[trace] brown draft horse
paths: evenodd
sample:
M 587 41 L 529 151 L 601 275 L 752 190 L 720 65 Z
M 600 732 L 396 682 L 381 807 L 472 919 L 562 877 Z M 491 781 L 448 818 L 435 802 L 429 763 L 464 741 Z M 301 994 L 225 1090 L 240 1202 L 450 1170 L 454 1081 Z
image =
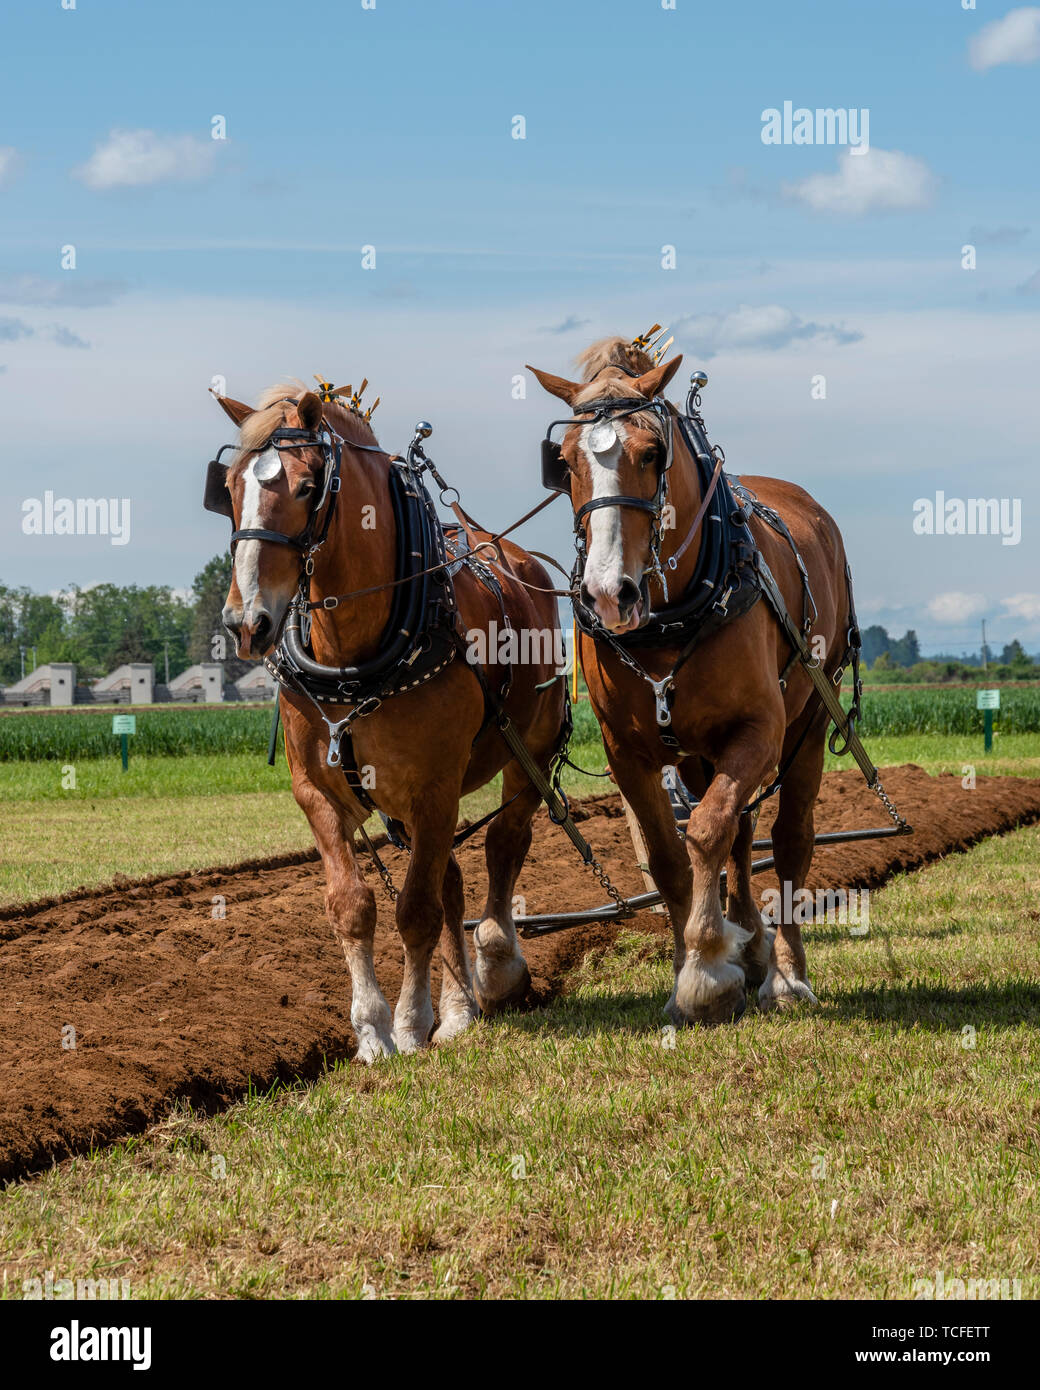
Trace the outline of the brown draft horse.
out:
M 676 677 L 671 729 L 682 751 L 669 754 L 659 738 L 653 694 L 647 682 L 623 664 L 608 646 L 582 633 L 579 653 L 615 780 L 635 812 L 648 846 L 650 870 L 664 897 L 673 927 L 675 984 L 666 1011 L 675 1023 L 716 1023 L 738 1019 L 745 1009 L 745 985 L 756 986 L 762 1009 L 816 1000 L 808 981 L 800 928 L 788 906 L 771 943 L 752 892 L 750 869 L 754 817 L 740 812 L 802 740 L 783 783 L 772 837 L 777 876 L 793 886 L 787 905 L 804 883 L 814 849 L 814 807 L 823 769 L 826 721 L 804 668 L 796 663 L 783 690 L 779 678 L 792 653 L 769 604 L 764 599 L 704 639 Z M 561 439 L 575 511 L 597 496 L 655 497 L 664 444 L 660 416 L 648 410 L 613 420 L 615 443 L 607 453 L 593 450 L 580 405 L 592 400 L 659 396 L 679 367 L 681 356 L 659 366 L 636 345 L 617 337 L 596 343 L 580 356 L 581 383 L 535 371 L 544 388 L 570 405 L 578 418 Z M 830 516 L 799 486 L 763 476 L 740 479 L 783 518 L 803 558 L 818 611 L 811 642 L 829 676 L 838 669 L 845 653 L 850 609 L 842 537 Z M 586 514 L 587 555 L 582 596 L 610 631 L 620 634 L 645 624 L 646 577 L 651 565 L 651 515 L 632 507 L 606 506 Z M 666 495 L 675 519 L 663 533 L 662 561 L 680 552 L 702 497 L 696 467 L 677 427 Z M 802 612 L 802 583 L 790 545 L 756 516 L 751 530 L 792 614 Z M 690 819 L 685 843 L 677 834 L 661 768 L 670 764 L 701 799 Z M 695 533 L 668 581 L 672 604 L 683 594 L 696 565 L 701 536 Z M 667 676 L 678 656 L 677 648 L 640 648 L 636 655 L 655 680 Z M 720 872 L 727 866 L 727 915 L 720 902 Z M 658 579 L 649 580 L 655 608 L 665 600 Z
M 326 765 L 329 729 L 311 700 L 283 688 L 280 698 L 294 796 L 310 822 L 327 874 L 326 911 L 350 968 L 353 989 L 351 1019 L 363 1061 L 450 1040 L 472 1024 L 480 1008 L 490 1013 L 526 992 L 530 977 L 517 943 L 512 914 L 512 893 L 531 840 L 531 819 L 540 799 L 493 723 L 481 733 L 486 705 L 476 675 L 458 658 L 426 684 L 390 698 L 352 729 L 357 767 L 371 770 L 371 796 L 380 810 L 404 824 L 413 850 L 395 916 L 405 951 L 404 981 L 393 1019 L 374 972 L 375 899 L 361 872 L 353 836 L 370 814 L 351 793 L 342 769 Z M 394 578 L 397 538 L 388 485 L 390 462 L 363 416 L 341 404 L 325 402 L 298 383 L 266 390 L 255 409 L 224 396 L 218 401 L 241 432 L 227 479 L 235 526 L 298 536 L 314 521 L 325 457 L 315 445 L 267 450 L 275 429 L 332 430 L 342 438 L 341 479 L 326 540 L 313 557 L 311 599 L 352 593 Z M 242 658 L 257 660 L 273 650 L 302 577 L 299 551 L 262 539 L 241 539 L 234 548 L 233 577 L 223 617 Z M 546 770 L 562 729 L 565 691 L 552 658 L 559 641 L 527 643 L 527 663 L 515 665 L 506 708 L 537 764 Z M 461 796 L 485 785 L 501 770 L 505 809 L 490 825 L 486 839 L 488 896 L 475 939 L 472 978 L 464 938 L 463 880 L 452 848 Z M 351 665 L 375 655 L 392 607 L 390 589 L 314 611 L 310 641 L 315 659 L 326 665 Z M 498 572 L 508 619 L 519 632 L 557 633 L 559 616 L 547 574 L 529 554 L 508 542 L 500 542 Z M 461 630 L 468 636 L 502 619 L 498 601 L 465 566 L 454 579 Z M 443 977 L 436 1033 L 430 990 L 431 959 L 439 936 Z M 348 707 L 325 705 L 329 718 L 343 718 Z M 499 684 L 492 665 L 488 683 Z

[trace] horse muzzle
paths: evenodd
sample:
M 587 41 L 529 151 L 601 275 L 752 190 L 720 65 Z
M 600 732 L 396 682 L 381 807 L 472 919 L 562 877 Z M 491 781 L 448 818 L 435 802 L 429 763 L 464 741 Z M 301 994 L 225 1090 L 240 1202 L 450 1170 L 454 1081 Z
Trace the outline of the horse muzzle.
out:
M 639 583 L 625 573 L 616 591 L 612 593 L 589 585 L 583 581 L 580 586 L 579 593 L 582 604 L 593 611 L 608 630 L 618 634 L 634 631 L 645 622 L 649 614 L 648 587 L 645 575 Z
M 244 610 L 239 612 L 226 608 L 222 615 L 224 626 L 236 642 L 236 654 L 241 660 L 258 661 L 270 652 L 276 643 L 278 633 L 284 620 L 284 613 L 277 623 L 268 610 L 262 607 L 252 607 L 247 614 Z

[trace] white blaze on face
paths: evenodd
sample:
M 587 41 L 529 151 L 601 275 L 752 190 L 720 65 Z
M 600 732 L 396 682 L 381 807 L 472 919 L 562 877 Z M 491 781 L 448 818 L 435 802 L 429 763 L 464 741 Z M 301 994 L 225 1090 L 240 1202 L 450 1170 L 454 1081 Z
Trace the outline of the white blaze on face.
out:
M 260 480 L 269 481 L 278 476 L 282 467 L 279 451 L 272 447 L 261 454 L 245 469 L 243 503 L 239 529 L 264 529 L 264 522 L 261 515 L 263 492 Z M 259 577 L 260 541 L 247 539 L 238 542 L 235 552 L 234 567 L 244 613 L 248 615 L 255 608 L 264 608 L 259 591 Z
M 589 543 L 584 575 L 585 583 L 592 597 L 616 600 L 624 575 L 622 509 L 618 507 L 604 507 L 591 512 L 588 517 Z M 593 499 L 621 495 L 619 469 L 627 437 L 624 427 L 620 422 L 585 425 L 582 431 L 580 446 L 590 469 Z M 610 433 L 614 438 L 605 449 L 602 445 L 610 440 Z

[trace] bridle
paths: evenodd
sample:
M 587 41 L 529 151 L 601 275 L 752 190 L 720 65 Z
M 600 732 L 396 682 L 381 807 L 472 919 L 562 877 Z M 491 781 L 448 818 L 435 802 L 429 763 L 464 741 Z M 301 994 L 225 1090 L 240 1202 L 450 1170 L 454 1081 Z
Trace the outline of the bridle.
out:
M 230 542 L 231 555 L 240 540 L 257 540 L 287 546 L 300 552 L 304 559 L 300 582 L 313 573 L 314 555 L 327 539 L 341 482 L 342 449 L 346 441 L 324 420 L 320 428 L 313 430 L 285 427 L 276 428 L 265 442 L 253 451 L 259 455 L 272 447 L 279 451 L 313 447 L 321 449 L 324 464 L 322 484 L 303 531 L 294 536 L 271 529 L 254 527 L 233 529 Z M 229 517 L 234 525 L 234 511 L 227 485 L 227 477 L 230 465 L 220 461 L 224 451 L 240 449 L 240 445 L 229 444 L 222 446 L 207 468 L 204 503 L 207 510 Z M 379 446 L 350 441 L 349 448 L 384 454 Z M 299 404 L 291 398 L 284 398 L 284 403 Z
M 563 458 L 561 445 L 552 440 L 552 430 L 562 425 L 571 427 L 577 423 L 594 426 L 645 411 L 654 411 L 662 421 L 665 446 L 664 462 L 658 464 L 658 479 L 654 498 L 648 499 L 627 495 L 615 495 L 593 498 L 574 513 L 574 533 L 577 558 L 572 579 L 574 590 L 579 588 L 587 560 L 588 543 L 584 519 L 594 511 L 606 507 L 625 507 L 643 511 L 651 516 L 650 562 L 644 569 L 642 585 L 647 597 L 649 579 L 660 582 L 665 604 L 669 602 L 667 571 L 676 572 L 680 561 L 694 539 L 711 503 L 725 463 L 724 453 L 718 445 L 708 446 L 710 454 L 705 456 L 699 447 L 696 454 L 704 464 L 714 459 L 715 467 L 696 514 L 683 541 L 665 562 L 661 558 L 663 519 L 667 498 L 667 483 L 674 456 L 674 416 L 667 402 L 660 396 L 649 399 L 641 397 L 603 398 L 575 406 L 573 418 L 550 421 L 541 447 L 542 485 L 551 491 L 570 494 L 569 470 Z M 698 371 L 691 375 L 685 417 L 699 422 L 700 389 L 707 381 L 706 374 Z M 636 375 L 618 363 L 611 366 L 631 377 Z
M 654 496 L 648 499 L 626 494 L 593 497 L 574 512 L 574 535 L 577 558 L 575 577 L 579 584 L 587 562 L 588 540 L 585 519 L 594 511 L 607 507 L 627 508 L 644 512 L 651 517 L 650 563 L 644 569 L 644 581 L 656 578 L 661 583 L 667 600 L 667 583 L 661 562 L 662 525 L 667 496 L 668 474 L 673 462 L 673 422 L 671 410 L 663 396 L 650 399 L 639 397 L 601 398 L 575 406 L 572 418 L 550 421 L 542 444 L 542 482 L 550 490 L 570 493 L 570 483 L 560 444 L 552 440 L 552 431 L 560 426 L 600 426 L 643 412 L 654 412 L 661 422 L 664 445 L 664 460 L 657 464 L 657 484 Z

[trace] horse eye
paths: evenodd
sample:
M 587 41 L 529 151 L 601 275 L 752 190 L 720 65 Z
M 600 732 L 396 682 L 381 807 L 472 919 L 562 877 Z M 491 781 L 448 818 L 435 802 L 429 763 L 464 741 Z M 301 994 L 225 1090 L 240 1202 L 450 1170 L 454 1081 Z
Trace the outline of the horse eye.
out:
M 316 484 L 311 480 L 305 480 L 300 484 L 296 490 L 295 495 L 296 499 L 301 499 L 313 493 L 316 489 Z
M 659 451 L 657 445 L 652 445 L 644 450 L 642 456 L 642 465 L 648 467 L 656 463 L 659 455 Z

